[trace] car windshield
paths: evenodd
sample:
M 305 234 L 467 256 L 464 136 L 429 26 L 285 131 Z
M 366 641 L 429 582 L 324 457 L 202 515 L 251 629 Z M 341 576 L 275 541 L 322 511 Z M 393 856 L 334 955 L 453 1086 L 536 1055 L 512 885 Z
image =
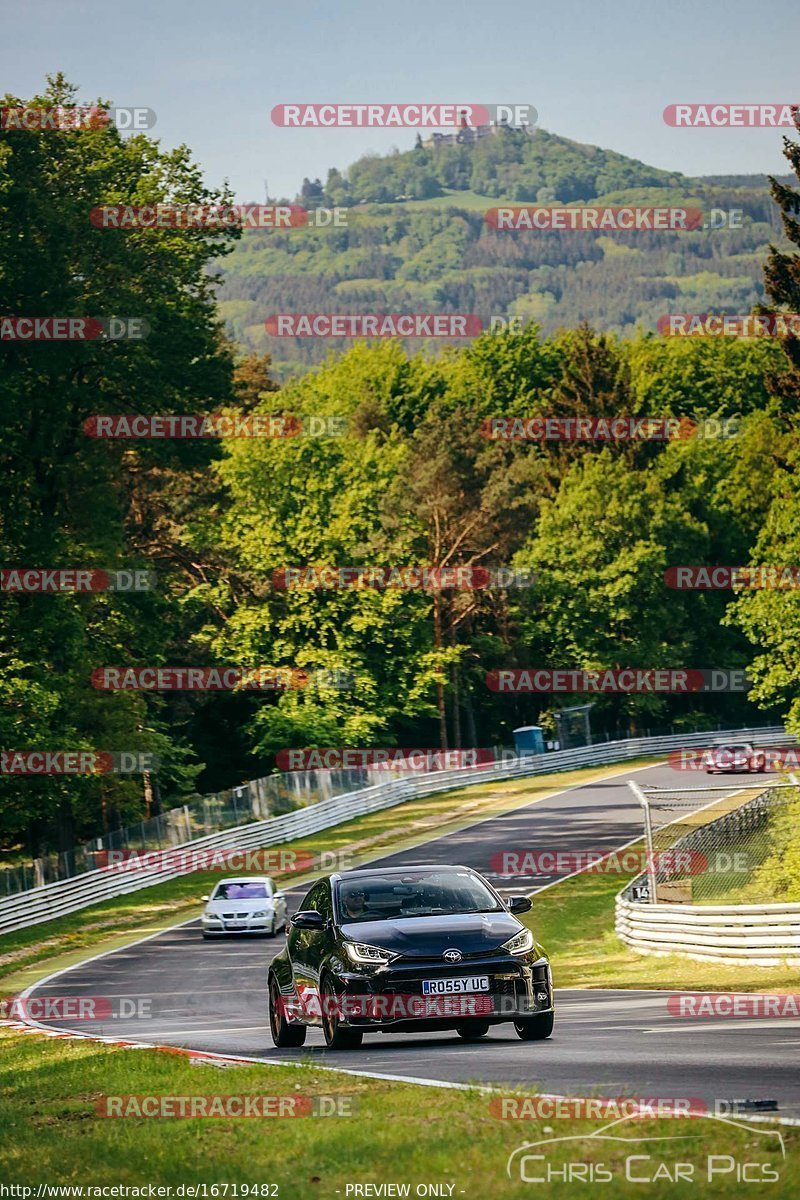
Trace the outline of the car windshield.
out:
M 243 882 L 220 883 L 212 898 L 218 900 L 264 898 L 268 896 L 265 884 L 261 882 Z
M 750 752 L 751 748 L 748 744 L 729 744 L 720 744 L 715 747 L 715 751 L 723 751 L 731 753 L 745 753 Z
M 470 872 L 449 869 L 445 870 L 412 870 L 397 876 L 369 875 L 339 881 L 337 895 L 342 921 L 373 921 L 397 918 L 409 918 L 439 915 L 502 911 L 502 905 L 481 880 Z

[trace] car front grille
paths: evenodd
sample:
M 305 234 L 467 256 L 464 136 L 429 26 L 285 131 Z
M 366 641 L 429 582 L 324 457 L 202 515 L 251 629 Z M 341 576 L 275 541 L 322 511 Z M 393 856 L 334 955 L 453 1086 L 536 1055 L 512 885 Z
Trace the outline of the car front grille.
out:
M 381 984 L 381 991 L 392 995 L 399 994 L 423 995 L 423 977 L 397 979 Z M 517 978 L 496 978 L 489 974 L 489 991 L 485 993 L 477 993 L 493 996 L 514 996 Z M 447 995 L 456 996 L 462 993 L 440 993 L 440 995 Z M 431 979 L 430 974 L 424 976 L 425 979 Z

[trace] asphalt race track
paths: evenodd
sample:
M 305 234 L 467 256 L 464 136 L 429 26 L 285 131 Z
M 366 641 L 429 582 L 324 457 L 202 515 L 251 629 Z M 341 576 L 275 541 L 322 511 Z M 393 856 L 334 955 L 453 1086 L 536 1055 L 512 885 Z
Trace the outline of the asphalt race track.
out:
M 333 1066 L 413 1079 L 524 1085 L 546 1092 L 586 1096 L 692 1097 L 709 1105 L 746 1098 L 778 1100 L 780 1115 L 800 1117 L 800 1019 L 766 1019 L 680 1018 L 669 1015 L 665 991 L 558 990 L 554 1037 L 542 1043 L 522 1043 L 509 1025 L 496 1027 L 480 1043 L 466 1044 L 454 1034 L 367 1035 L 360 1051 L 327 1053 L 321 1031 L 310 1030 L 304 1049 L 278 1051 L 272 1046 L 267 1018 L 266 966 L 284 938 L 203 941 L 196 921 L 51 977 L 33 990 L 32 996 L 108 997 L 115 1006 L 124 997 L 131 1013 L 142 1000 L 146 1015 L 104 1021 L 51 1021 L 50 1027 L 131 1040 L 253 1056 L 269 1061 L 314 1060 Z M 610 850 L 641 836 L 641 813 L 626 780 L 675 787 L 677 774 L 665 765 L 636 772 L 624 767 L 614 779 L 586 785 L 376 861 L 381 864 L 447 862 L 469 865 L 487 874 L 504 891 L 531 891 L 551 881 L 545 875 L 512 880 L 492 870 L 492 856 L 507 850 Z M 748 779 L 715 777 L 713 782 L 740 789 Z M 704 786 L 705 775 L 684 776 L 686 786 Z M 290 912 L 295 910 L 307 887 L 290 894 Z M 558 951 L 553 956 L 554 977 L 558 984 Z

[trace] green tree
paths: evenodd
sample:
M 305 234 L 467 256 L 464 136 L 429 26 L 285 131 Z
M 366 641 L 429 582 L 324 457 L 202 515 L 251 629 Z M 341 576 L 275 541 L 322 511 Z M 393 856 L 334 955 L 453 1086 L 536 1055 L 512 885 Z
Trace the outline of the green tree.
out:
M 176 477 L 207 464 L 215 451 L 200 442 L 113 442 L 86 436 L 85 421 L 100 413 L 187 413 L 211 411 L 232 400 L 232 363 L 214 308 L 214 277 L 207 272 L 208 259 L 229 249 L 238 231 L 95 228 L 89 210 L 103 204 L 211 204 L 229 197 L 205 188 L 185 146 L 168 153 L 144 135 L 123 139 L 112 125 L 86 131 L 34 133 L 10 130 L 0 133 L 0 312 L 22 316 L 141 317 L 151 328 L 146 340 L 45 342 L 3 341 L 0 374 L 0 549 L 5 567 L 171 567 L 170 557 L 150 553 L 172 495 L 182 500 Z M 182 619 L 169 582 L 157 591 L 135 595 L 7 595 L 2 606 L 0 744 L 9 748 L 154 749 L 175 758 L 163 777 L 185 786 L 192 781 L 179 738 L 164 738 L 160 705 L 137 693 L 103 694 L 90 685 L 91 670 L 99 666 L 163 661 Z M 142 810 L 141 784 L 106 778 L 7 778 L 0 780 L 0 828 L 12 839 L 26 831 L 32 848 L 52 840 L 56 826 L 62 849 L 79 833 Z M 49 108 L 76 104 L 76 90 L 59 75 L 28 106 Z M 6 95 L 2 105 L 17 106 L 20 98 Z

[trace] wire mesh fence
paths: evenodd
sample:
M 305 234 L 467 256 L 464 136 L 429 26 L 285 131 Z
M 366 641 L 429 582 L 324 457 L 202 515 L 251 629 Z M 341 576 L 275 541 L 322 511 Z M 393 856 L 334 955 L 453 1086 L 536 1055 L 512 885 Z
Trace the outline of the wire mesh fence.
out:
M 639 901 L 702 904 L 746 904 L 800 901 L 800 788 L 793 783 L 761 782 L 734 788 L 729 786 L 698 789 L 637 789 L 643 801 L 647 872 L 626 891 L 626 898 Z
M 241 786 L 210 795 L 189 797 L 185 804 L 138 823 L 117 829 L 84 845 L 59 853 L 48 854 L 16 866 L 0 868 L 0 896 L 9 896 L 106 866 L 123 855 L 143 854 L 184 844 L 213 833 L 287 813 L 317 802 L 370 786 L 374 772 L 368 769 L 295 771 L 258 778 Z
M 0 867 L 0 896 L 10 896 L 107 866 L 110 854 L 138 854 L 167 849 L 215 833 L 290 812 L 388 779 L 416 774 L 418 770 L 366 767 L 343 769 L 312 769 L 275 773 L 211 795 L 189 797 L 184 805 L 115 831 L 61 853 L 51 853 L 16 865 Z M 567 764 L 576 767 L 596 761 L 619 761 L 606 755 L 615 745 L 624 749 L 636 744 L 643 755 L 654 749 L 662 752 L 701 732 L 679 732 L 676 725 L 664 733 L 664 745 L 644 737 L 633 739 L 623 736 L 615 743 L 596 739 L 593 745 L 573 751 L 588 757 Z M 758 744 L 784 734 L 780 727 L 766 726 L 762 729 L 744 728 L 740 734 Z M 542 756 L 553 763 L 553 770 L 567 769 L 560 761 L 571 754 L 568 750 Z M 515 761 L 516 751 L 498 746 L 493 748 L 495 759 Z M 726 730 L 728 736 L 735 734 L 735 730 Z M 621 752 L 619 762 L 627 756 Z

